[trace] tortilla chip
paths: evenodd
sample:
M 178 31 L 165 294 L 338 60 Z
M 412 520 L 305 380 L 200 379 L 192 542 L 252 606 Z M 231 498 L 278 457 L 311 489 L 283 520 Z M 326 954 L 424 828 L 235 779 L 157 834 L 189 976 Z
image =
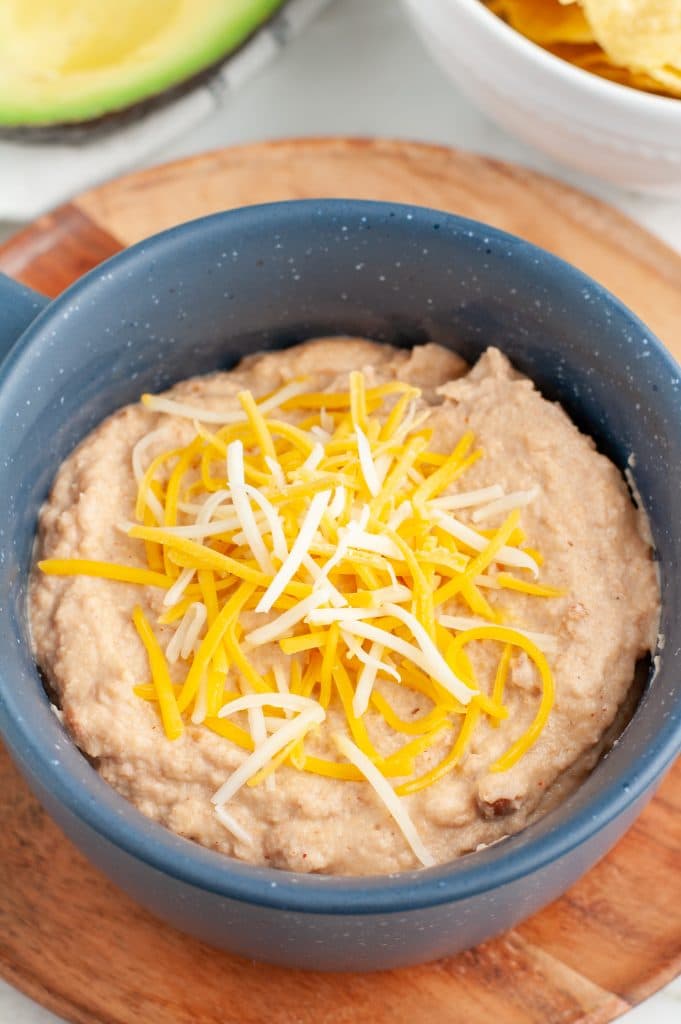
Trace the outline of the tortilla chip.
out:
M 676 0 L 579 0 L 594 35 L 612 63 L 650 74 L 652 70 L 666 67 L 681 68 L 681 3 Z
M 668 75 L 659 79 L 643 72 L 634 72 L 629 69 L 611 63 L 598 45 L 578 46 L 567 44 L 559 44 L 546 48 L 554 55 L 590 73 L 625 86 L 661 95 L 681 96 L 681 76 Z
M 495 13 L 501 14 L 513 28 L 540 45 L 545 46 L 561 42 L 572 43 L 590 43 L 595 39 L 581 8 L 573 4 L 568 9 L 555 0 L 499 0 L 495 5 Z
M 650 77 L 657 83 L 658 87 L 662 86 L 665 91 L 677 97 L 681 97 L 681 69 L 678 67 L 666 66 L 668 67 L 654 69 L 649 72 Z

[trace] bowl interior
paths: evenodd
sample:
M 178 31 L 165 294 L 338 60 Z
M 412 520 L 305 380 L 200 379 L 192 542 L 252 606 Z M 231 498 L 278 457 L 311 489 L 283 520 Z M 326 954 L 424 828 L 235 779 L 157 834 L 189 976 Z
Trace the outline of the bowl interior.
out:
M 316 908 L 344 908 L 349 893 L 364 907 L 428 904 L 486 887 L 491 877 L 514 877 L 576 845 L 650 785 L 678 748 L 680 695 L 677 691 L 681 597 L 675 568 L 681 561 L 681 476 L 670 470 L 680 459 L 679 367 L 629 311 L 583 274 L 525 242 L 480 224 L 426 209 L 347 201 L 309 201 L 243 209 L 193 222 L 137 246 L 92 272 L 46 311 L 15 348 L 0 372 L 0 434 L 5 440 L 0 472 L 2 557 L 0 568 L 0 722 L 13 753 L 70 811 L 132 853 L 200 885 L 266 903 L 290 906 L 312 899 Z M 621 468 L 630 467 L 652 525 L 661 568 L 664 646 L 656 675 L 624 736 L 583 787 L 557 811 L 519 835 L 476 856 L 429 871 L 371 880 L 326 879 L 277 873 L 278 885 L 270 889 L 272 872 L 241 864 L 192 845 L 148 821 L 108 787 L 77 751 L 50 710 L 31 655 L 25 608 L 26 584 L 38 512 L 59 463 L 94 425 L 118 407 L 188 376 L 230 366 L 247 352 L 285 346 L 317 334 L 361 334 L 404 347 L 431 340 L 454 348 L 472 362 L 487 345 L 497 345 L 580 425 Z

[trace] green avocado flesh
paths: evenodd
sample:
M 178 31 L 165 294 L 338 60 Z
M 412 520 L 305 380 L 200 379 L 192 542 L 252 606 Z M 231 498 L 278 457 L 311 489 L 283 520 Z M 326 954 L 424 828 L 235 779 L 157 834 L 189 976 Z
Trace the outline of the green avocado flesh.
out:
M 190 79 L 215 64 L 238 46 L 282 4 L 283 0 L 0 0 L 0 127 L 49 126 L 90 121 L 150 99 Z

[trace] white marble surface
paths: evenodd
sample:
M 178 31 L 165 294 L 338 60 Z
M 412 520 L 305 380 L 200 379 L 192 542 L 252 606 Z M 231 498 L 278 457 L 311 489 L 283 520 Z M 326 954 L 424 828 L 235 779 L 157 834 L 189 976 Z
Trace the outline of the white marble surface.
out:
M 567 171 L 500 131 L 460 96 L 432 63 L 410 29 L 396 0 L 337 0 L 324 15 L 271 66 L 243 89 L 230 107 L 158 154 L 154 163 L 209 148 L 271 137 L 336 134 L 395 136 L 457 145 L 529 165 L 601 196 L 632 216 L 681 251 L 681 204 L 622 193 Z M 681 1020 L 681 978 L 621 1019 L 624 1024 L 679 1024 Z M 53 1024 L 59 1019 L 0 981 L 0 1024 Z M 9 227 L 0 225 L 0 239 L 11 233 Z

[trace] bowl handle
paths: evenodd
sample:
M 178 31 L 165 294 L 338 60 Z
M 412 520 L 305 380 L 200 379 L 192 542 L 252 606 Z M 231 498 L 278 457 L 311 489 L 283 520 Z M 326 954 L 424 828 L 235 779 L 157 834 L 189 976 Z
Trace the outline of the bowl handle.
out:
M 49 302 L 48 298 L 11 279 L 0 273 L 0 362 L 8 354 L 14 343 Z

